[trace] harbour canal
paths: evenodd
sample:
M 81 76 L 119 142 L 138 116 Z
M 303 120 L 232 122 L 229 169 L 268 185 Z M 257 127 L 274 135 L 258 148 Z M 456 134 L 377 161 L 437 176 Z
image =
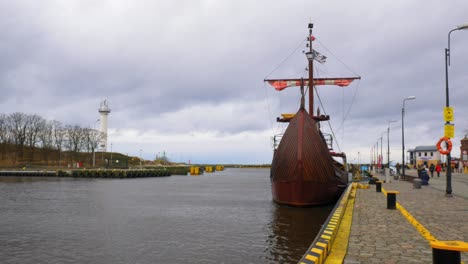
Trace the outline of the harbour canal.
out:
M 177 176 L 158 178 L 126 179 L 89 179 L 14 177 L 0 177 L 0 212 L 0 241 L 2 245 L 0 252 L 3 263 L 219 263 L 296 263 L 308 248 L 333 207 L 297 208 L 279 206 L 271 201 L 269 169 L 228 169 L 222 172 L 191 177 Z

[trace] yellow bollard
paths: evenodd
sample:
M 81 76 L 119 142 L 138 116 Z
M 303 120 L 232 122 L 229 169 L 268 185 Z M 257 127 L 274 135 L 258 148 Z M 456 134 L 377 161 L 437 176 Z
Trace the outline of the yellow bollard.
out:
M 461 263 L 461 252 L 468 252 L 468 243 L 463 241 L 431 241 L 430 244 L 432 248 L 433 254 L 433 262 L 431 262 L 435 264 L 444 263 Z
M 200 171 L 199 167 L 193 166 L 190 168 L 190 174 L 193 175 L 199 175 Z
M 207 173 L 212 173 L 213 171 L 213 167 L 211 166 L 207 166 L 206 165 L 205 170 Z
M 464 168 L 464 172 L 462 173 L 467 174 L 468 174 L 468 167 L 465 166 Z

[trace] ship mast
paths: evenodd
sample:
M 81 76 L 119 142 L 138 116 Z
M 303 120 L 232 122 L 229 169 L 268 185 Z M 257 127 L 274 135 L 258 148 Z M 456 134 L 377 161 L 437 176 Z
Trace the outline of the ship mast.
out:
M 308 36 L 309 44 L 309 52 L 305 53 L 308 59 L 308 63 L 309 83 L 309 114 L 312 118 L 313 116 L 313 106 L 314 102 L 313 87 L 313 53 L 312 44 L 313 38 L 312 33 L 313 23 L 309 23 L 308 25 L 309 31 L 309 38 Z
M 309 116 L 313 119 L 319 121 L 324 121 L 329 120 L 329 116 L 321 115 L 318 111 L 316 116 L 314 116 L 314 85 L 334 85 L 342 87 L 346 87 L 354 80 L 361 79 L 361 77 L 319 78 L 314 79 L 313 74 L 313 61 L 317 60 L 321 63 L 325 62 L 326 57 L 313 50 L 312 43 L 316 38 L 312 35 L 313 23 L 308 23 L 309 35 L 307 38 L 307 46 L 309 49 L 305 54 L 308 60 L 308 79 L 304 80 L 303 78 L 287 79 L 264 79 L 265 83 L 266 81 L 278 91 L 281 91 L 289 87 L 295 87 L 299 86 L 303 87 L 308 85 L 309 89 Z M 277 117 L 277 122 L 289 122 L 293 117 L 285 117 L 281 118 Z M 304 99 L 304 95 L 301 91 L 301 101 Z M 303 108 L 302 101 L 301 103 L 301 108 Z

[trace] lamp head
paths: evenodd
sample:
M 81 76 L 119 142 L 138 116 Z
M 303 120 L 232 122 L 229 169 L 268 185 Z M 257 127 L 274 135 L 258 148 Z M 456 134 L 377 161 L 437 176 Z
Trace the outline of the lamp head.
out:
M 456 27 L 458 28 L 456 29 L 460 30 L 464 30 L 468 29 L 468 24 L 463 24 Z
M 411 100 L 416 99 L 416 96 L 410 96 L 406 98 L 404 99 L 406 100 Z

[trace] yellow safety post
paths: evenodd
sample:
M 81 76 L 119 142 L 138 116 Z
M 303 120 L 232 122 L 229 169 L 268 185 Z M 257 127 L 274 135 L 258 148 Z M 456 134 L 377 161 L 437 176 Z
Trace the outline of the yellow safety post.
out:
M 205 168 L 205 172 L 209 173 L 213 172 L 213 167 L 211 166 L 206 166 Z
M 460 252 L 468 252 L 468 243 L 461 241 L 431 241 L 430 244 L 433 250 L 433 262 L 434 264 L 457 263 L 461 263 L 461 256 Z
M 193 175 L 199 175 L 200 173 L 200 168 L 195 166 L 192 166 L 190 169 L 190 174 Z
M 389 191 L 391 190 L 387 191 L 387 209 L 396 209 L 396 195 L 400 193 L 397 191 Z
M 382 192 L 382 185 L 383 181 L 376 181 L 376 192 Z

